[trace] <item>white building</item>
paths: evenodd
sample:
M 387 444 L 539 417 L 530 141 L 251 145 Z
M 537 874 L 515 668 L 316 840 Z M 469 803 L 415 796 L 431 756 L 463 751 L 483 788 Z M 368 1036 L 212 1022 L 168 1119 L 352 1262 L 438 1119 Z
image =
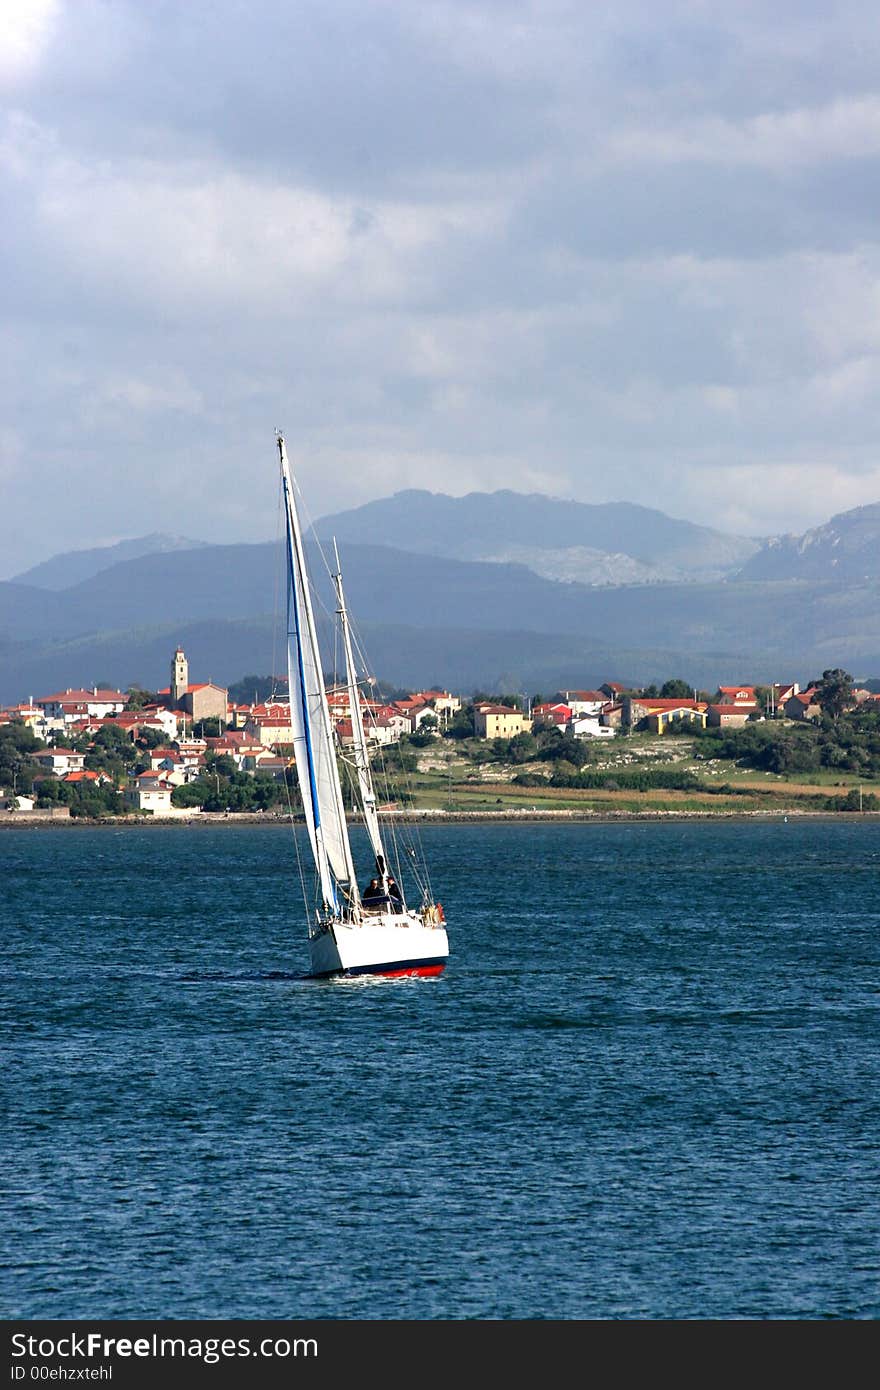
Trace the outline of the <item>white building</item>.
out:
M 157 772 L 143 772 L 124 791 L 124 804 L 134 811 L 163 815 L 172 815 L 177 813 L 177 809 L 172 807 L 171 798 L 174 787 Z
M 46 770 L 62 776 L 69 772 L 83 769 L 86 754 L 69 749 L 56 747 L 51 749 L 41 750 L 31 756 Z
M 100 689 L 95 687 L 91 690 L 69 688 L 65 691 L 39 698 L 37 703 L 42 706 L 48 716 L 68 719 L 85 717 L 103 718 L 120 713 L 125 709 L 128 697 L 124 692 Z
M 581 715 L 573 717 L 568 726 L 569 731 L 577 738 L 596 738 L 607 739 L 615 736 L 615 728 L 601 724 L 598 716 Z

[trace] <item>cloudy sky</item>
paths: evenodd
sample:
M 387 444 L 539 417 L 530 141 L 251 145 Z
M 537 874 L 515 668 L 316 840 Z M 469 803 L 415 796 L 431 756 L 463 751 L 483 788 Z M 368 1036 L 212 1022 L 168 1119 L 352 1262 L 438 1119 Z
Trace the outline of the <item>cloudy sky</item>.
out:
M 4 519 L 1 578 L 53 553 L 161 530 L 215 542 L 270 539 L 277 531 L 274 428 L 284 428 L 313 517 L 413 486 L 457 494 L 506 487 L 593 502 L 627 499 L 745 535 L 801 530 L 880 496 L 880 35 L 875 4 L 800 0 L 643 0 L 3 0 L 0 30 L 2 249 L 4 268 L 0 497 Z

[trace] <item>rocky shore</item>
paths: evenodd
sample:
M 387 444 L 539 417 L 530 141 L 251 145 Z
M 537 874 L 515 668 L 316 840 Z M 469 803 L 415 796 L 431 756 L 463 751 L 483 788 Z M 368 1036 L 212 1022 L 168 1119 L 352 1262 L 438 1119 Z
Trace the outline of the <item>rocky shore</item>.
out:
M 789 820 L 835 820 L 839 818 L 880 820 L 880 811 L 833 811 L 789 808 L 743 811 L 711 811 L 552 809 L 518 809 L 455 811 L 433 809 L 379 813 L 382 819 L 404 823 L 437 824 L 511 823 L 577 823 L 659 822 Z M 276 826 L 289 823 L 289 817 L 281 814 L 252 812 L 202 813 L 170 817 L 146 816 L 107 817 L 97 819 L 61 817 L 39 812 L 0 812 L 0 829 L 69 829 L 105 827 L 123 829 L 134 826 L 143 827 L 246 825 Z M 361 823 L 361 817 L 348 817 L 351 824 Z M 296 824 L 303 824 L 302 818 L 296 818 Z

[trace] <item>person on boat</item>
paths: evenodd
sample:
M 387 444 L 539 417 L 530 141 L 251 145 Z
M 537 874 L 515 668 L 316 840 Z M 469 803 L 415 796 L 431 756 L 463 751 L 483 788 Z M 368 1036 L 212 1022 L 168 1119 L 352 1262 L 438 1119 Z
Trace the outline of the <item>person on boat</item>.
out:
M 362 905 L 369 910 L 379 910 L 387 901 L 386 897 L 383 893 L 381 884 L 377 877 L 373 877 L 362 895 Z
M 392 901 L 393 905 L 398 906 L 402 906 L 403 900 L 401 891 L 394 877 L 389 875 L 388 882 L 388 894 Z

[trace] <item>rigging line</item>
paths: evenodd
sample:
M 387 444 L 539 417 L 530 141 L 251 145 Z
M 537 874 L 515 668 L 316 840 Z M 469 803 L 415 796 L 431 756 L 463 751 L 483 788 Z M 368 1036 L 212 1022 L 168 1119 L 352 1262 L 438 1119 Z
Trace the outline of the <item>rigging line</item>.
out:
M 311 542 L 316 548 L 329 577 L 333 579 L 333 573 L 328 562 L 319 538 L 315 530 L 315 525 L 301 492 L 295 470 L 293 478 L 293 484 L 299 498 L 298 510 L 306 524 L 306 533 L 310 536 Z
M 388 812 L 384 823 L 386 840 L 390 841 L 392 854 L 398 876 L 403 882 L 401 847 L 409 854 L 408 869 L 423 896 L 430 895 L 430 883 L 417 823 L 406 823 L 396 819 L 393 812 Z M 377 771 L 383 788 L 386 805 L 391 803 L 391 781 L 382 746 L 377 747 L 378 759 Z M 412 803 L 412 786 L 405 768 L 400 764 L 396 784 L 403 789 L 405 799 Z M 414 848 L 413 840 L 418 847 Z
M 308 900 L 305 873 L 303 866 L 296 823 L 292 803 L 290 786 L 285 775 L 285 788 L 289 819 L 292 833 L 291 837 L 293 841 L 306 919 L 311 926 L 311 917 Z
M 409 853 L 411 861 L 409 867 L 420 890 L 431 894 L 430 883 L 420 829 L 417 821 L 405 824 L 392 821 L 388 822 L 390 838 L 399 876 L 401 872 L 400 849 L 402 845 Z M 397 779 L 398 785 L 402 785 L 409 801 L 413 802 L 412 785 L 409 774 L 401 762 Z M 390 801 L 390 780 L 380 744 L 378 748 L 380 768 L 383 776 L 386 802 Z M 355 631 L 354 640 L 357 656 L 364 670 L 369 668 L 362 644 Z M 418 870 L 418 865 L 424 871 L 424 881 Z M 368 709 L 369 717 L 374 719 L 372 711 Z

